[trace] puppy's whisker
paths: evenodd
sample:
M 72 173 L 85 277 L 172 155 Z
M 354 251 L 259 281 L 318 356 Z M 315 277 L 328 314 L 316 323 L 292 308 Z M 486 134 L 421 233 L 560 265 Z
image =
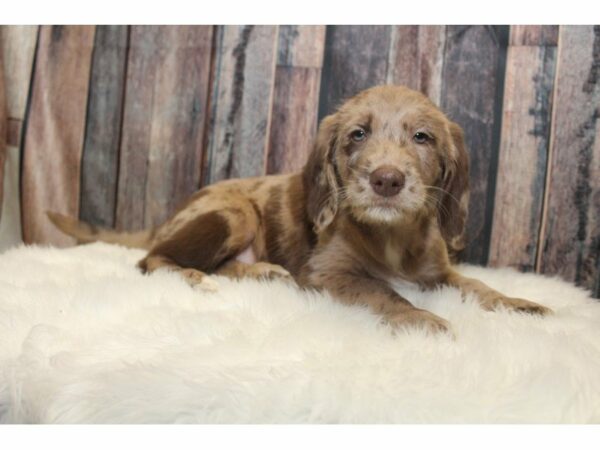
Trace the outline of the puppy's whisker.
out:
M 460 202 L 456 197 L 446 190 L 442 188 L 435 186 L 427 185 L 425 185 L 423 186 L 429 189 L 432 189 L 440 191 L 445 194 L 449 196 L 452 199 L 459 205 L 460 205 Z
M 449 216 L 449 212 L 445 206 L 444 206 L 439 197 L 432 196 L 431 194 L 425 194 L 425 202 L 433 206 L 434 209 L 436 209 L 436 213 L 438 217 L 439 220 L 440 216 L 440 212 L 441 213 L 446 216 Z

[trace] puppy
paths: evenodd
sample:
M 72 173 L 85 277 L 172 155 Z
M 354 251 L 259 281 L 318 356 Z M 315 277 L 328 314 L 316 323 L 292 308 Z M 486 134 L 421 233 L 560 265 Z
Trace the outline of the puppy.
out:
M 414 325 L 435 331 L 448 330 L 449 325 L 444 319 L 414 306 L 390 287 L 391 279 L 402 279 L 428 289 L 443 286 L 456 286 L 464 295 L 473 293 L 485 310 L 501 307 L 530 313 L 547 314 L 551 310 L 530 301 L 507 297 L 477 280 L 462 276 L 451 266 L 451 256 L 464 247 L 464 233 L 468 202 L 468 158 L 461 128 L 450 120 L 422 94 L 401 86 L 378 86 L 364 91 L 345 102 L 336 112 L 321 121 L 314 149 L 300 173 L 223 181 L 199 190 L 163 224 L 156 228 L 135 233 L 121 233 L 105 230 L 53 213 L 48 215 L 59 229 L 83 242 L 99 240 L 148 249 L 148 254 L 138 264 L 144 273 L 163 268 L 179 272 L 191 284 L 214 289 L 214 282 L 206 274 L 218 274 L 234 277 L 275 277 L 292 278 L 301 286 L 326 289 L 342 303 L 367 305 L 394 326 Z

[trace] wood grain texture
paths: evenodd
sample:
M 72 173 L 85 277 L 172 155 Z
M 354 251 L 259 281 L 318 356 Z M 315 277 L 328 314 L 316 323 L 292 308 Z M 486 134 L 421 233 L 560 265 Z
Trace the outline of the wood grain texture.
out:
M 208 90 L 212 36 L 212 26 L 134 26 L 131 30 L 119 171 L 116 223 L 118 229 L 140 229 L 160 223 L 172 212 L 179 202 L 199 188 L 202 160 L 202 147 Z
M 317 127 L 320 70 L 315 68 L 291 67 L 278 67 L 276 72 L 275 89 L 273 99 L 272 121 L 269 144 L 267 173 L 271 174 L 282 173 L 289 173 L 301 169 L 306 161 L 314 143 Z
M 489 264 L 493 266 L 513 266 L 530 272 L 535 269 L 539 234 L 541 222 L 551 119 L 551 104 L 556 62 L 556 46 L 510 46 L 508 50 L 503 109 L 502 130 L 494 208 L 494 216 L 490 246 Z
M 7 150 L 8 122 L 6 102 L 4 75 L 3 52 L 2 47 L 0 47 L 0 221 L 2 217 L 3 192 L 4 190 L 4 172 L 5 162 L 7 155 Z
M 446 33 L 446 26 L 393 26 L 391 32 L 391 42 L 388 65 L 387 82 L 391 84 L 401 84 L 422 92 L 439 105 L 441 93 L 443 61 Z
M 319 112 L 319 119 L 333 112 L 342 101 L 371 86 L 385 83 L 387 78 L 389 53 L 391 37 L 391 26 L 342 26 L 334 25 L 327 27 L 327 32 L 325 48 L 325 59 L 322 79 Z
M 550 46 L 556 47 L 558 43 L 559 26 L 539 25 L 511 25 L 509 46 Z
M 203 184 L 208 184 L 222 179 L 263 175 L 266 171 L 268 145 L 271 117 L 271 106 L 277 57 L 278 26 L 218 26 L 216 32 L 216 44 L 211 103 L 210 124 L 208 132 L 207 147 L 203 177 Z
M 305 163 L 316 136 L 321 68 L 324 54 L 325 26 L 280 26 L 279 33 L 278 60 L 275 77 L 269 143 L 267 173 L 286 173 L 299 170 Z
M 461 257 L 470 263 L 487 264 L 492 219 L 499 140 L 505 53 L 508 39 L 508 27 L 485 26 L 448 26 L 447 30 L 442 79 L 441 108 L 464 129 L 466 142 L 470 155 L 470 196 L 469 215 L 466 232 L 467 246 Z
M 95 27 L 91 26 L 42 26 L 36 61 L 24 146 L 22 192 L 23 239 L 27 243 L 50 243 L 56 245 L 74 244 L 74 240 L 62 234 L 50 223 L 45 214 L 45 210 L 52 210 L 74 216 L 79 215 L 80 166 L 84 135 L 87 98 Z
M 9 118 L 23 120 L 25 116 L 25 110 L 29 93 L 32 74 L 32 68 L 38 35 L 38 26 L 4 25 L 0 27 L 0 43 L 2 47 L 4 58 L 4 64 L 7 69 L 5 72 L 5 80 L 7 96 L 7 113 Z
M 98 26 L 96 30 L 90 83 L 85 136 L 82 165 L 80 205 L 80 218 L 90 223 L 113 228 L 115 220 L 116 197 L 119 149 L 128 39 L 128 26 Z
M 544 214 L 539 262 L 540 271 L 544 273 L 557 273 L 567 279 L 593 290 L 598 297 L 600 293 L 600 26 L 561 26 L 560 31 L 556 86 L 552 128 L 552 136 L 546 204 Z
M 19 147 L 21 142 L 21 134 L 23 122 L 22 120 L 9 118 L 7 120 L 7 145 L 12 146 Z
M 3 58 L 4 74 L 2 78 L 5 90 L 5 111 L 7 118 L 6 147 L 4 157 L 4 172 L 0 171 L 0 190 L 3 190 L 0 226 L 0 249 L 6 249 L 22 241 L 20 195 L 19 189 L 20 181 L 20 172 L 22 127 L 32 74 L 32 66 L 36 47 L 38 32 L 38 26 L 14 26 L 0 26 L 0 50 Z
M 321 68 L 323 64 L 324 47 L 326 27 L 321 25 L 283 25 L 279 27 L 277 57 L 277 66 L 294 67 L 304 67 Z
M 0 213 L 1 218 L 0 223 L 0 253 L 7 249 L 13 247 L 22 243 L 22 235 L 21 218 L 19 177 L 20 173 L 20 148 L 8 145 L 6 151 L 6 155 L 4 167 L 4 174 L 3 187 L 4 193 L 3 198 L 2 209 Z

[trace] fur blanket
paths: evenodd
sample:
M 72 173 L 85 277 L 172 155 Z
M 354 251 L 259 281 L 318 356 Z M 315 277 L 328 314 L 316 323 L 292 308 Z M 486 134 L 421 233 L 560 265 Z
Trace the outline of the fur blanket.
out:
M 458 291 L 449 288 L 425 293 L 409 286 L 397 287 L 413 302 L 451 321 L 457 338 L 446 335 L 429 336 L 415 329 L 394 333 L 365 308 L 339 305 L 324 294 L 303 292 L 280 282 L 232 281 L 219 277 L 220 289 L 213 293 L 191 289 L 174 273 L 141 274 L 133 267 L 143 252 L 99 243 L 68 249 L 21 247 L 0 255 L 0 423 L 175 423 L 470 423 L 493 422 L 516 423 L 600 422 L 600 305 L 584 291 L 557 279 L 513 271 L 462 266 L 461 272 L 480 279 L 507 294 L 535 300 L 556 310 L 553 316 L 545 318 L 506 312 L 483 312 L 472 299 L 462 302 Z

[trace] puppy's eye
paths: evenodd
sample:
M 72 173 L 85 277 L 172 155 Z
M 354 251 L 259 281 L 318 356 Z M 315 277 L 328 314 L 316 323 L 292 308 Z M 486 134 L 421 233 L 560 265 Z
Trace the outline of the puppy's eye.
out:
M 418 132 L 413 136 L 413 140 L 418 144 L 424 144 L 428 142 L 432 139 L 429 135 L 423 132 Z
M 351 139 L 355 142 L 359 142 L 363 141 L 366 137 L 366 132 L 362 129 L 356 129 L 358 130 L 354 130 L 351 134 Z

